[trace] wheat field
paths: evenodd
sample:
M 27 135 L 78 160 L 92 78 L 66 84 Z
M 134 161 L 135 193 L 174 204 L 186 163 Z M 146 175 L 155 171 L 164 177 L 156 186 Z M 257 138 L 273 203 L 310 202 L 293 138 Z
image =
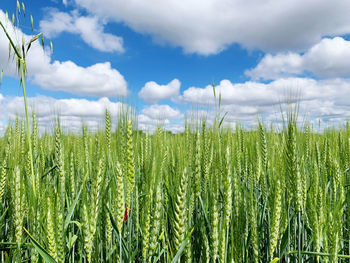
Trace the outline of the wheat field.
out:
M 58 123 L 52 134 L 46 133 L 39 136 L 35 113 L 32 120 L 31 139 L 33 154 L 34 181 L 31 176 L 24 122 L 18 119 L 8 127 L 0 142 L 1 173 L 0 182 L 0 253 L 2 262 L 278 262 L 348 262 L 350 246 L 349 235 L 350 209 L 347 205 L 350 199 L 349 182 L 350 152 L 350 130 L 349 125 L 342 129 L 326 129 L 321 134 L 306 124 L 300 128 L 292 117 L 279 132 L 260 123 L 256 130 L 247 130 L 237 125 L 235 130 L 225 129 L 215 124 L 209 127 L 204 120 L 196 125 L 187 125 L 184 133 L 172 134 L 159 127 L 154 134 L 147 134 L 133 128 L 135 120 L 125 115 L 114 121 L 106 111 L 105 126 L 93 134 L 84 125 L 80 134 L 63 132 Z M 110 129 L 114 122 L 118 124 L 116 130 Z

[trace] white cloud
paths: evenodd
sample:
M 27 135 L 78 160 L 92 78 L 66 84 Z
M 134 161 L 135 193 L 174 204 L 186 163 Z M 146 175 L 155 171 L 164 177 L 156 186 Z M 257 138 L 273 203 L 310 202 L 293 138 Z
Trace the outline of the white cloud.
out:
M 34 42 L 30 50 L 26 59 L 29 79 L 32 80 L 42 88 L 48 90 L 63 91 L 79 95 L 88 95 L 100 97 L 108 96 L 112 97 L 127 96 L 127 84 L 123 76 L 117 70 L 112 68 L 110 62 L 100 63 L 87 67 L 82 67 L 77 65 L 71 61 L 52 61 L 48 53 L 43 51 L 38 42 Z M 14 58 L 8 58 L 8 49 L 9 43 L 4 33 L 0 29 L 0 70 L 3 69 L 5 74 L 11 76 L 17 76 Z M 18 41 L 21 41 L 22 32 L 17 29 L 12 27 L 9 22 L 7 28 L 12 37 Z M 4 21 L 5 15 L 0 9 L 0 20 Z M 32 36 L 24 35 L 28 43 Z
M 44 20 L 40 21 L 40 29 L 47 37 L 52 38 L 56 37 L 63 32 L 67 32 L 80 35 L 83 40 L 90 46 L 100 51 L 107 52 L 124 52 L 123 44 L 123 40 L 121 37 L 108 33 L 104 33 L 104 23 L 95 16 L 80 16 L 77 11 L 70 13 L 61 12 L 55 9 L 48 10 L 48 14 Z
M 184 132 L 184 125 L 183 123 L 181 124 L 176 124 L 168 125 L 166 128 L 166 130 L 171 131 L 173 133 L 179 133 Z
M 157 128 L 157 126 L 161 126 L 164 130 L 171 131 L 172 133 L 176 133 L 183 132 L 184 130 L 184 122 L 182 121 L 179 123 L 174 123 L 169 121 L 168 119 L 164 120 L 156 120 L 142 114 L 141 114 L 139 115 L 138 116 L 138 129 L 151 133 L 155 132 Z
M 168 105 L 152 105 L 148 107 L 147 107 L 142 110 L 142 114 L 143 114 L 153 119 L 178 119 L 183 118 L 183 114 L 177 109 L 174 109 Z
M 56 99 L 51 97 L 40 96 L 28 98 L 29 109 L 30 111 L 34 110 L 37 116 L 38 123 L 41 130 L 50 129 L 54 123 L 58 114 L 60 117 L 60 122 L 64 128 L 73 131 L 80 131 L 83 123 L 88 125 L 92 129 L 96 129 L 104 125 L 104 118 L 105 110 L 107 109 L 113 118 L 117 118 L 119 115 L 128 105 L 117 102 L 113 102 L 106 98 L 102 98 L 98 100 L 74 99 Z M 24 118 L 24 112 L 23 97 L 4 97 L 4 99 L 0 101 L 0 107 L 1 111 L 0 118 L 4 120 L 18 116 Z
M 176 123 L 180 121 L 183 122 L 184 115 L 177 109 L 174 109 L 168 105 L 150 105 L 152 106 L 145 107 L 138 116 L 138 128 L 142 130 L 150 132 L 154 132 L 159 124 L 160 125 L 167 130 L 171 131 L 175 133 L 181 131 L 181 125 L 182 127 L 185 125 Z
M 266 54 L 256 67 L 254 69 L 245 71 L 245 74 L 255 80 L 258 79 L 276 79 L 280 77 L 289 76 L 293 76 L 301 74 L 303 72 L 302 67 L 303 69 L 303 59 L 301 55 L 294 53 L 289 52 L 287 53 L 278 54 L 276 55 Z
M 337 37 L 332 39 L 324 39 L 319 43 L 315 45 L 303 56 L 304 60 L 305 70 L 311 71 L 316 75 L 320 77 L 350 77 L 350 41 L 347 41 L 340 37 Z
M 138 122 L 139 126 L 146 125 L 146 127 L 154 126 L 159 125 L 169 124 L 170 123 L 168 119 L 154 119 L 148 116 L 143 114 L 139 114 L 138 117 Z
M 249 102 L 254 104 L 259 102 L 262 103 L 270 103 L 272 98 L 275 98 L 275 94 L 276 95 L 269 85 L 261 83 L 253 82 L 249 82 L 234 84 L 227 80 L 222 80 L 219 85 L 215 87 L 217 100 L 221 93 L 221 104 L 231 104 L 238 103 L 240 104 Z M 184 91 L 182 96 L 182 100 L 196 104 L 203 105 L 211 105 L 215 104 L 213 89 L 212 85 L 209 85 L 204 88 L 191 87 Z
M 160 85 L 153 81 L 147 82 L 143 88 L 142 88 L 138 94 L 141 98 L 150 103 L 155 103 L 159 101 L 160 100 L 170 99 L 174 99 L 179 95 L 181 83 L 178 79 L 174 79 L 166 85 Z
M 99 63 L 89 67 L 83 68 L 70 61 L 62 62 L 56 61 L 52 64 L 48 65 L 48 69 L 42 72 L 35 74 L 34 78 L 34 82 L 38 84 L 44 89 L 59 90 L 82 95 L 108 96 L 110 97 L 127 96 L 127 85 L 123 76 L 116 70 L 112 68 L 110 62 L 103 63 Z M 78 89 L 74 89 L 74 87 L 79 87 Z
M 264 118 L 267 123 L 271 121 L 281 126 L 281 109 L 284 114 L 287 108 L 285 101 L 289 94 L 299 94 L 300 111 L 299 109 L 299 121 L 308 120 L 313 124 L 319 119 L 324 123 L 342 124 L 350 118 L 350 79 L 338 79 L 318 80 L 303 78 L 284 78 L 266 84 L 250 82 L 234 84 L 225 79 L 217 87 L 217 94 L 221 92 L 223 98 L 219 120 L 227 111 L 223 127 L 233 127 L 237 123 L 241 123 L 247 127 L 255 127 L 259 116 Z M 98 100 L 76 99 L 56 99 L 49 97 L 39 96 L 28 99 L 30 109 L 34 109 L 37 114 L 41 129 L 51 129 L 58 113 L 64 128 L 75 131 L 80 131 L 83 121 L 93 129 L 103 126 L 103 119 L 105 108 L 109 110 L 113 118 L 118 118 L 120 112 L 124 112 L 127 105 L 117 102 L 113 102 L 106 98 L 102 98 Z M 155 104 L 144 108 L 137 115 L 138 128 L 151 132 L 155 130 L 157 125 L 161 125 L 164 129 L 176 132 L 182 131 L 184 127 L 184 115 L 179 109 L 175 109 L 168 105 L 159 105 Z M 191 93 L 184 92 L 182 100 L 195 103 L 201 100 L 207 99 L 209 105 L 206 111 L 201 107 L 186 112 L 186 117 L 193 125 L 198 120 L 207 119 L 209 125 L 213 123 L 216 114 L 211 87 L 210 85 L 204 88 L 191 88 Z M 3 124 L 9 117 L 13 117 L 17 114 L 24 118 L 23 97 L 11 97 L 0 95 L 0 131 L 2 120 Z M 121 107 L 125 108 L 121 111 Z
M 233 43 L 238 43 L 247 48 L 257 48 L 266 51 L 297 50 L 304 49 L 320 41 L 323 36 L 335 36 L 350 33 L 350 23 L 348 11 L 350 7 L 350 1 L 290 0 L 285 0 L 282 5 L 279 0 L 271 0 L 262 2 L 258 0 L 247 1 L 243 0 L 189 0 L 185 1 L 167 0 L 160 1 L 156 0 L 149 1 L 139 0 L 128 1 L 118 0 L 75 0 L 76 3 L 90 12 L 104 18 L 124 23 L 138 33 L 151 34 L 156 41 L 169 43 L 183 48 L 185 52 L 202 54 L 206 55 L 218 53 Z
M 36 114 L 40 131 L 52 131 L 58 115 L 63 129 L 75 132 L 80 132 L 83 124 L 87 125 L 89 129 L 94 130 L 104 126 L 104 122 L 105 110 L 108 110 L 113 119 L 112 123 L 114 127 L 117 122 L 117 118 L 126 111 L 133 112 L 136 110 L 129 105 L 118 102 L 114 102 L 105 97 L 98 100 L 78 99 L 58 99 L 46 96 L 28 97 L 29 115 L 33 110 Z M 153 132 L 159 124 L 167 130 L 174 132 L 178 132 L 182 130 L 183 126 L 183 115 L 179 110 L 171 108 L 169 105 L 153 105 L 143 109 L 137 117 L 138 128 L 146 131 Z M 6 126 L 6 121 L 10 119 L 14 120 L 17 115 L 24 120 L 25 116 L 23 97 L 16 97 L 4 96 L 0 93 L 0 132 L 1 134 Z
M 321 78 L 340 77 L 350 77 L 350 42 L 340 37 L 336 37 L 331 39 L 329 38 L 322 39 L 320 42 L 313 46 L 303 54 L 293 53 L 279 53 L 275 55 L 266 54 L 257 66 L 253 69 L 246 71 L 246 74 L 254 79 L 274 79 L 287 76 L 296 76 L 306 72 L 310 72 L 316 76 Z
M 62 0 L 62 2 L 66 7 L 68 3 L 67 0 Z
M 329 120 L 335 117 L 343 121 L 350 117 L 350 79 L 336 79 L 318 80 L 307 78 L 281 78 L 266 84 L 255 82 L 238 83 L 234 84 L 227 80 L 223 80 L 216 88 L 216 94 L 221 93 L 222 98 L 221 113 L 229 112 L 225 120 L 230 122 L 237 121 L 252 122 L 256 120 L 258 116 L 264 116 L 273 120 L 277 116 L 281 117 L 280 106 L 284 106 L 287 99 L 297 99 L 300 103 L 300 116 L 307 115 L 308 118 L 320 118 L 325 121 Z M 181 100 L 200 105 L 214 105 L 215 102 L 211 84 L 204 88 L 198 88 L 192 87 L 184 91 Z M 216 114 L 212 111 L 208 113 L 208 118 L 212 118 Z

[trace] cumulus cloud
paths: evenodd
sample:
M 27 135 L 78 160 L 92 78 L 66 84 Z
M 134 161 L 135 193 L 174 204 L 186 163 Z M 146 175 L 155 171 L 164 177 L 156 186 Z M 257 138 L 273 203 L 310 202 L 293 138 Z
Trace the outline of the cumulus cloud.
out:
M 143 114 L 139 114 L 138 117 L 138 122 L 139 126 L 145 125 L 145 127 L 155 126 L 160 125 L 168 124 L 171 122 L 167 119 L 154 119 L 148 116 Z
M 138 129 L 142 130 L 146 132 L 151 133 L 155 132 L 157 128 L 157 126 L 161 126 L 163 130 L 169 131 L 173 133 L 177 133 L 185 131 L 184 130 L 184 120 L 179 123 L 170 122 L 168 119 L 164 120 L 157 120 L 150 118 L 145 115 L 141 114 L 139 115 L 138 116 Z
M 207 55 L 217 53 L 223 50 L 233 43 L 238 43 L 247 48 L 252 49 L 256 48 L 265 51 L 298 50 L 304 49 L 318 42 L 324 36 L 334 36 L 350 33 L 350 22 L 348 18 L 348 11 L 350 7 L 350 1 L 327 1 L 311 0 L 306 2 L 302 0 L 286 0 L 281 4 L 279 0 L 262 1 L 256 0 L 251 1 L 237 0 L 232 1 L 226 0 L 195 0 L 179 1 L 171 0 L 159 1 L 155 0 L 151 1 L 136 0 L 132 1 L 114 0 L 74 0 L 77 4 L 92 13 L 104 18 L 124 23 L 138 33 L 151 34 L 156 41 L 169 43 L 174 46 L 180 46 L 188 53 L 195 53 Z
M 55 9 L 49 9 L 48 14 L 44 20 L 40 21 L 40 29 L 47 37 L 52 38 L 56 37 L 63 32 L 66 32 L 80 35 L 84 42 L 85 42 L 90 46 L 100 51 L 107 52 L 124 52 L 123 41 L 121 37 L 108 33 L 104 33 L 104 23 L 99 19 L 95 16 L 80 16 L 76 10 L 70 13 L 61 12 Z
M 317 80 L 309 78 L 281 78 L 266 84 L 257 82 L 232 83 L 228 80 L 223 80 L 216 88 L 216 94 L 221 94 L 222 98 L 222 104 L 221 109 L 222 113 L 227 112 L 226 121 L 245 121 L 247 122 L 256 120 L 258 116 L 263 116 L 272 118 L 271 116 L 281 116 L 280 106 L 285 104 L 288 99 L 293 99 L 299 101 L 301 115 L 306 115 L 310 118 L 320 118 L 325 121 L 330 120 L 336 117 L 343 121 L 350 117 L 350 105 L 348 102 L 350 99 L 350 79 L 335 79 Z M 212 86 L 209 85 L 203 88 L 192 87 L 184 91 L 181 99 L 186 102 L 194 103 L 198 105 L 214 105 L 215 101 L 213 93 Z M 215 116 L 215 113 L 209 113 L 208 118 Z
M 221 95 L 221 104 L 232 104 L 237 103 L 241 104 L 249 102 L 253 104 L 256 103 L 271 103 L 271 98 L 275 98 L 274 94 L 276 95 L 270 86 L 262 83 L 254 82 L 249 82 L 233 84 L 228 80 L 222 80 L 219 85 L 215 87 L 217 99 L 220 93 Z M 214 105 L 215 101 L 212 84 L 205 87 L 206 88 L 191 87 L 185 90 L 181 98 L 182 100 L 196 104 L 203 105 Z
M 334 38 L 327 38 L 323 39 L 309 49 L 304 54 L 300 54 L 291 52 L 287 53 L 279 53 L 275 55 L 270 54 L 266 54 L 256 67 L 250 70 L 246 71 L 246 76 L 247 75 L 254 79 L 262 79 L 266 80 L 289 76 L 295 76 L 309 72 L 318 77 L 324 78 L 345 77 L 350 77 L 350 42 L 340 37 L 336 37 Z
M 181 127 L 179 126 L 184 126 L 183 121 L 184 115 L 177 109 L 172 108 L 168 105 L 159 105 L 155 104 L 144 108 L 138 116 L 138 125 L 139 129 L 144 130 L 149 132 L 153 132 L 159 124 L 167 130 L 171 131 L 174 133 L 181 131 Z M 183 123 L 175 123 L 179 121 Z
M 30 50 L 26 59 L 29 79 L 32 80 L 42 88 L 48 90 L 63 91 L 79 95 L 87 95 L 101 97 L 107 96 L 114 97 L 127 96 L 127 83 L 119 71 L 112 68 L 110 62 L 100 63 L 87 67 L 81 67 L 71 61 L 52 61 L 48 53 L 44 51 L 38 42 L 34 42 Z M 8 49 L 9 43 L 4 33 L 0 29 L 0 70 L 3 69 L 6 76 L 16 76 L 17 73 L 14 59 L 8 57 Z M 13 27 L 8 22 L 7 27 L 9 34 L 19 42 L 23 33 L 19 30 Z M 0 20 L 4 21 L 5 15 L 0 9 Z M 29 42 L 32 36 L 24 35 L 26 41 Z
M 159 101 L 160 100 L 170 99 L 174 99 L 179 95 L 181 83 L 178 79 L 174 79 L 166 85 L 160 85 L 157 83 L 153 81 L 147 82 L 143 88 L 142 88 L 138 94 L 140 98 L 141 98 L 150 103 L 155 103 Z
M 260 79 L 276 79 L 280 77 L 293 76 L 300 75 L 303 71 L 303 59 L 301 55 L 295 53 L 287 52 L 289 53 L 275 54 L 277 55 L 266 54 L 256 67 L 253 69 L 245 71 L 245 74 L 255 80 Z
M 342 92 L 342 87 L 347 90 L 348 81 L 339 79 L 340 80 L 332 80 L 318 81 L 314 79 L 306 78 L 282 78 L 266 84 L 264 83 L 250 81 L 243 83 L 233 83 L 228 80 L 223 80 L 215 87 L 216 93 L 216 97 L 221 93 L 221 105 L 230 105 L 234 104 L 241 105 L 268 105 L 277 104 L 284 100 L 289 93 L 297 94 L 305 100 L 308 99 L 324 97 L 335 97 Z M 183 92 L 182 100 L 201 105 L 214 105 L 216 101 L 215 100 L 212 86 L 209 85 L 204 88 L 191 87 Z
M 114 102 L 105 97 L 96 100 L 80 99 L 58 99 L 46 96 L 28 97 L 29 113 L 35 111 L 37 118 L 40 131 L 52 131 L 56 122 L 57 117 L 59 115 L 60 123 L 66 131 L 80 132 L 83 124 L 88 126 L 89 129 L 95 131 L 100 127 L 104 127 L 104 121 L 105 111 L 108 110 L 112 118 L 112 123 L 115 128 L 117 120 L 125 111 L 133 112 L 136 110 L 129 105 L 119 102 Z M 137 116 L 138 129 L 150 132 L 154 131 L 159 124 L 167 130 L 174 132 L 180 132 L 183 128 L 183 115 L 178 109 L 174 109 L 168 105 L 153 105 L 143 109 Z M 24 108 L 23 97 L 13 97 L 0 94 L 0 133 L 2 133 L 6 127 L 6 121 L 10 119 L 14 120 L 18 116 L 23 119 L 25 118 L 25 112 Z
M 105 110 L 108 110 L 113 118 L 117 118 L 122 111 L 131 106 L 117 102 L 113 102 L 106 98 L 102 98 L 98 100 L 76 99 L 57 99 L 45 96 L 34 97 L 28 98 L 29 110 L 36 113 L 39 126 L 42 131 L 44 130 L 51 129 L 58 114 L 59 116 L 61 125 L 66 129 L 72 131 L 80 131 L 83 123 L 89 126 L 90 129 L 96 130 L 99 126 L 103 126 Z M 0 101 L 0 107 L 1 111 L 0 118 L 3 120 L 12 119 L 18 116 L 24 118 L 24 112 L 23 97 L 4 97 L 4 99 Z
M 184 132 L 184 125 L 183 123 L 181 124 L 172 124 L 167 126 L 166 129 L 167 130 L 173 133 L 179 133 Z
M 174 109 L 168 105 L 152 105 L 148 107 L 147 107 L 142 110 L 142 114 L 143 114 L 153 119 L 179 119 L 184 117 L 178 109 Z
M 63 62 L 55 61 L 54 63 L 50 64 L 48 69 L 42 72 L 35 74 L 34 78 L 34 82 L 38 84 L 44 89 L 59 90 L 77 94 L 79 95 L 110 96 L 110 97 L 125 96 L 127 95 L 127 85 L 123 76 L 116 70 L 112 68 L 110 62 L 103 63 L 99 63 L 89 67 L 83 68 L 70 61 Z M 79 87 L 78 89 L 74 89 L 74 87 Z
M 234 84 L 224 79 L 216 89 L 217 94 L 221 93 L 223 98 L 219 118 L 226 114 L 223 126 L 232 128 L 237 123 L 241 123 L 249 127 L 255 126 L 259 116 L 264 118 L 267 122 L 271 121 L 281 125 L 281 109 L 287 109 L 286 99 L 290 98 L 288 94 L 298 94 L 300 121 L 304 118 L 312 123 L 319 119 L 325 123 L 343 123 L 350 118 L 350 79 L 337 79 L 319 80 L 304 78 L 283 78 L 266 84 L 251 82 Z M 103 119 L 105 108 L 109 110 L 113 118 L 117 118 L 120 112 L 125 112 L 125 108 L 130 106 L 117 102 L 113 102 L 106 98 L 102 98 L 98 100 L 76 99 L 57 99 L 43 96 L 39 96 L 28 99 L 30 108 L 35 110 L 42 129 L 51 129 L 57 114 L 60 115 L 61 122 L 66 129 L 80 131 L 83 122 L 95 129 L 99 126 L 103 126 Z M 198 104 L 206 99 L 209 106 L 205 105 L 206 111 L 199 105 L 197 110 L 183 112 L 166 104 L 162 105 L 157 104 L 145 107 L 137 115 L 138 128 L 152 133 L 158 125 L 162 125 L 165 129 L 174 132 L 183 131 L 185 118 L 192 121 L 207 119 L 209 125 L 213 123 L 218 113 L 215 109 L 211 85 L 209 85 L 203 88 L 191 88 L 185 91 L 182 97 L 182 101 Z M 4 125 L 4 121 L 17 114 L 24 117 L 23 98 L 4 96 L 0 94 L 0 131 Z M 190 93 L 186 92 L 191 89 Z

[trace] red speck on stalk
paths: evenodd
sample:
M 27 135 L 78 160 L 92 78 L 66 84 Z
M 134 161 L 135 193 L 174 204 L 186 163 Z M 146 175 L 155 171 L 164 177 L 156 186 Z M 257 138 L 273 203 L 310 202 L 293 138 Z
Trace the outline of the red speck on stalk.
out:
M 128 218 L 128 214 L 130 214 L 131 210 L 131 209 L 130 207 L 128 212 L 127 204 L 125 202 L 125 209 L 124 222 L 126 222 Z

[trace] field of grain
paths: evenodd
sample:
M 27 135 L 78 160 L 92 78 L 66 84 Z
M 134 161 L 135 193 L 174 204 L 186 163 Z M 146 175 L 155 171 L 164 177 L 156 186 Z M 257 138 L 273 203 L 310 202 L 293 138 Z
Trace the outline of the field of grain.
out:
M 83 125 L 81 135 L 64 133 L 58 124 L 53 134 L 38 135 L 35 113 L 31 135 L 34 175 L 32 179 L 24 122 L 18 120 L 7 128 L 5 135 L 1 139 L 0 218 L 1 260 L 5 262 L 110 262 L 269 262 L 280 257 L 280 262 L 349 262 L 349 204 L 350 128 L 326 130 L 322 133 L 316 133 L 310 126 L 298 127 L 292 117 L 281 131 L 277 132 L 260 124 L 257 130 L 246 130 L 238 125 L 235 131 L 219 128 L 217 124 L 209 128 L 204 121 L 195 127 L 187 125 L 184 133 L 172 134 L 159 129 L 151 135 L 134 130 L 132 119 L 125 116 L 113 121 L 107 111 L 105 127 L 96 133 L 90 133 Z M 111 130 L 111 122 L 119 122 L 116 131 Z

